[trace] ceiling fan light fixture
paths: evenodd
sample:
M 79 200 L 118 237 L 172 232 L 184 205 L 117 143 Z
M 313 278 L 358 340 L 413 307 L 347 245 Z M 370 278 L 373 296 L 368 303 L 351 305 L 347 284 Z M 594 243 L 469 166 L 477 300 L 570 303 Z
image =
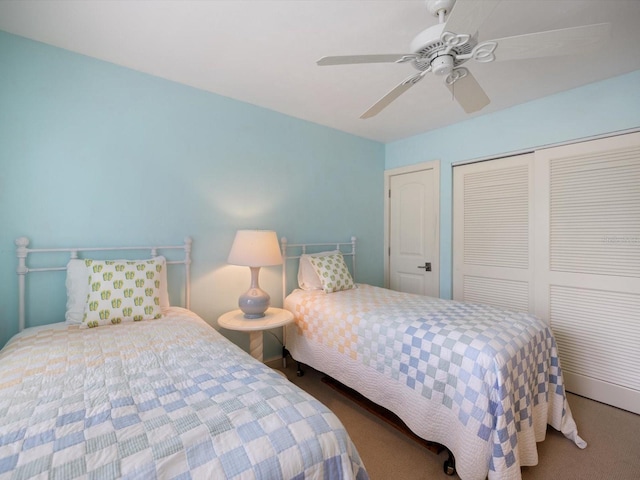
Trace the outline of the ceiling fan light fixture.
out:
M 430 63 L 433 73 L 438 76 L 445 76 L 449 75 L 452 71 L 454 66 L 454 60 L 452 55 L 441 55 L 434 58 Z

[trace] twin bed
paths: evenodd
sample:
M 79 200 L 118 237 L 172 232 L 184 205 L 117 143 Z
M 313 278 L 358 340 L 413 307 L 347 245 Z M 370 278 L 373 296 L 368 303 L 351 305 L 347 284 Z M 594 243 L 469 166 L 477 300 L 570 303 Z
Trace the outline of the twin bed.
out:
M 190 238 L 181 246 L 122 249 L 29 249 L 27 238 L 17 240 L 20 301 L 20 329 L 25 328 L 25 277 L 32 272 L 67 270 L 67 314 L 64 322 L 24 329 L 10 340 L 0 352 L 0 478 L 104 479 L 115 478 L 165 479 L 212 478 L 245 479 L 368 479 L 367 473 L 352 442 L 338 418 L 322 404 L 224 338 L 191 310 L 169 305 L 166 272 L 168 264 L 183 265 L 187 272 L 183 303 L 189 307 Z M 29 268 L 29 255 L 70 253 L 69 263 L 59 267 Z M 181 260 L 168 261 L 158 253 L 177 248 L 185 254 Z M 104 257 L 118 259 L 126 256 L 130 257 L 148 251 L 140 260 L 96 260 Z
M 299 261 L 297 286 L 284 300 L 284 306 L 294 313 L 295 323 L 287 329 L 287 349 L 295 360 L 319 370 L 395 414 L 419 437 L 445 446 L 452 455 L 445 465 L 445 471 L 455 468 L 463 480 L 521 479 L 521 466 L 538 464 L 536 443 L 545 439 L 547 424 L 560 431 L 582 449 L 587 445 L 579 436 L 567 402 L 555 339 L 548 325 L 531 315 L 478 304 L 470 304 L 403 293 L 352 282 L 344 258 L 350 258 L 355 273 L 355 237 L 350 242 L 326 244 L 289 244 L 283 239 L 284 268 L 283 283 L 287 292 L 287 262 Z
M 367 471 L 342 424 L 325 406 L 231 343 L 189 309 L 190 238 L 182 246 L 104 249 L 29 249 L 27 239 L 18 239 L 19 314 L 21 331 L 0 351 L 0 480 L 24 478 L 91 478 L 368 479 Z M 350 257 L 355 275 L 355 238 L 347 243 L 292 245 L 283 240 L 283 292 L 290 291 L 287 276 L 292 260 L 299 259 L 297 287 L 284 299 L 284 307 L 294 312 L 295 322 L 286 329 L 286 346 L 294 359 L 327 374 L 397 415 L 419 437 L 444 445 L 452 454 L 448 467 L 454 466 L 462 479 L 519 479 L 521 466 L 538 464 L 536 442 L 543 441 L 548 423 L 582 448 L 587 445 L 578 435 L 565 394 L 555 339 L 547 324 L 529 315 L 483 306 L 412 295 L 355 283 L 343 257 Z M 21 330 L 25 327 L 25 277 L 29 272 L 67 270 L 67 311 L 64 322 Z M 182 308 L 169 304 L 166 270 L 173 263 L 186 269 Z M 28 256 L 33 253 L 68 252 L 71 259 L 61 267 L 29 268 Z M 177 249 L 185 254 L 181 260 L 167 260 L 159 253 Z M 127 255 L 148 251 L 142 260 L 115 260 Z

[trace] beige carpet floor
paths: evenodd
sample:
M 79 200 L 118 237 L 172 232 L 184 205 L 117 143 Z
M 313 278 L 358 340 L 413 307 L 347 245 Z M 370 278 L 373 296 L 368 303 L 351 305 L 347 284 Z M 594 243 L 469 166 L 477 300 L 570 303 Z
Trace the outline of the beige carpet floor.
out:
M 522 468 L 522 480 L 640 480 L 640 416 L 578 396 L 569 394 L 569 402 L 581 436 L 589 444 L 583 451 L 557 431 L 549 427 L 546 440 L 538 445 L 539 462 L 537 466 Z M 289 379 L 330 408 L 341 420 L 347 429 L 361 456 L 372 480 L 392 480 L 458 479 L 457 475 L 450 477 L 443 473 L 443 464 L 447 457 L 447 452 L 436 454 L 426 449 L 322 382 L 322 374 L 306 366 L 304 376 L 296 377 L 295 362 L 290 361 L 285 372 Z

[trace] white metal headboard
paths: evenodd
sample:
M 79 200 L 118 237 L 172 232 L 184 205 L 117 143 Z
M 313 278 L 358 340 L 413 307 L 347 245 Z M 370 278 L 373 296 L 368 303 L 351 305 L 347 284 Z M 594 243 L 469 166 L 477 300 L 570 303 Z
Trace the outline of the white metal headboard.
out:
M 19 314 L 19 332 L 25 328 L 25 278 L 27 273 L 54 271 L 63 271 L 67 269 L 66 263 L 62 266 L 35 268 L 28 267 L 27 262 L 28 255 L 36 254 L 68 252 L 70 259 L 76 259 L 89 252 L 104 252 L 117 251 L 128 252 L 149 250 L 151 257 L 159 256 L 159 251 L 172 250 L 184 250 L 184 256 L 182 260 L 167 260 L 167 264 L 183 264 L 185 268 L 185 307 L 190 309 L 190 274 L 192 237 L 185 237 L 183 245 L 155 246 L 120 247 L 83 247 L 61 248 L 42 248 L 36 249 L 28 248 L 29 242 L 28 237 L 20 237 L 15 240 L 17 247 L 16 253 L 18 260 L 17 272 L 18 276 Z
M 318 243 L 296 244 L 289 244 L 285 236 L 281 238 L 281 246 L 283 259 L 282 278 L 283 304 L 284 306 L 284 299 L 288 293 L 287 290 L 287 260 L 293 260 L 300 259 L 301 255 L 307 253 L 318 253 L 329 249 L 340 250 L 345 257 L 351 257 L 351 263 L 353 278 L 356 279 L 356 237 L 352 236 L 350 242 L 334 242 Z

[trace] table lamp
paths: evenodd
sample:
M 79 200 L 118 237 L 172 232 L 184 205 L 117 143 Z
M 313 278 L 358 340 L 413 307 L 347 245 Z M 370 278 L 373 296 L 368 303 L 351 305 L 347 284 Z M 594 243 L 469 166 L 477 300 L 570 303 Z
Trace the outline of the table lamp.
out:
M 228 259 L 229 264 L 250 267 L 251 275 L 251 284 L 249 290 L 239 297 L 238 305 L 244 314 L 245 318 L 254 319 L 264 317 L 266 311 L 270 305 L 270 296 L 260 288 L 258 279 L 260 267 L 278 265 L 282 264 L 282 256 L 276 233 L 275 231 L 257 230 L 238 230 L 235 237 Z

